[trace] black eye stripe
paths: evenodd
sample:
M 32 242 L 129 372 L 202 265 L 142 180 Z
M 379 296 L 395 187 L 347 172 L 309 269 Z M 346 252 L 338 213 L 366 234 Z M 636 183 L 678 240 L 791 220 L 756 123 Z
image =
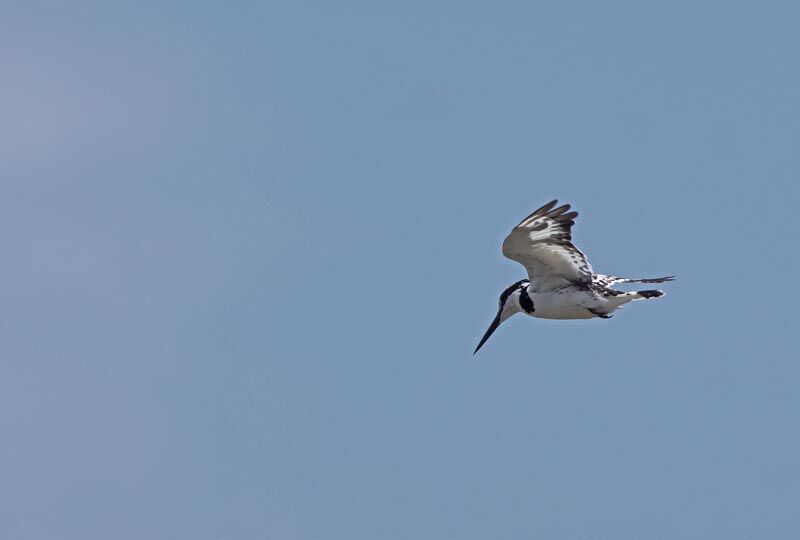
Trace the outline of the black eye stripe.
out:
M 515 291 L 519 289 L 525 290 L 530 282 L 526 278 L 513 284 L 504 290 L 501 294 L 499 304 L 501 308 L 505 303 L 510 295 Z

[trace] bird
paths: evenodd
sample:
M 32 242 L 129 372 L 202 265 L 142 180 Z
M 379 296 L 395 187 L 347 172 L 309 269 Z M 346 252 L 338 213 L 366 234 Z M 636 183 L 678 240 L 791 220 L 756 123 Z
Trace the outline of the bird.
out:
M 595 273 L 586 256 L 572 242 L 571 230 L 579 213 L 571 210 L 570 203 L 559 206 L 557 198 L 534 211 L 514 227 L 503 242 L 502 251 L 504 256 L 525 266 L 528 277 L 512 284 L 501 293 L 497 314 L 478 344 L 473 354 L 477 353 L 499 326 L 513 315 L 521 313 L 534 317 L 548 319 L 610 319 L 614 311 L 633 300 L 659 298 L 666 294 L 661 290 L 644 290 L 629 292 L 615 290 L 611 286 L 617 284 L 648 284 L 674 281 L 675 275 L 656 278 L 629 278 Z

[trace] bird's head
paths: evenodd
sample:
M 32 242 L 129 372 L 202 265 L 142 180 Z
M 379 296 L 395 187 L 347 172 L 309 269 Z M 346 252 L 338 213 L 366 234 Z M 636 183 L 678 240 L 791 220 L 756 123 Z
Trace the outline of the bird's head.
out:
M 477 346 L 473 354 L 477 353 L 478 351 L 500 325 L 503 322 L 515 314 L 519 312 L 525 311 L 520 302 L 521 292 L 529 286 L 529 280 L 525 279 L 517 282 L 506 288 L 500 295 L 497 314 Z

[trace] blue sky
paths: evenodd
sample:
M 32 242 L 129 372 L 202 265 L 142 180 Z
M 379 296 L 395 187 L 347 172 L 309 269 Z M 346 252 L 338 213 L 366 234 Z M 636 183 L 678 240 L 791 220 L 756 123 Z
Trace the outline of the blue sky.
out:
M 29 2 L 4 5 L 0 19 L 0 280 L 0 536 L 11 540 L 78 539 L 522 539 L 613 540 L 795 538 L 800 537 L 797 324 L 798 144 L 798 7 L 791 2 L 329 3 Z M 547 321 L 517 317 L 505 324 L 475 358 L 470 354 L 492 317 L 502 288 L 524 276 L 523 269 L 499 254 L 503 236 L 527 213 L 556 196 L 581 212 L 573 236 L 599 272 L 635 276 L 679 275 L 663 299 L 630 305 L 611 320 Z

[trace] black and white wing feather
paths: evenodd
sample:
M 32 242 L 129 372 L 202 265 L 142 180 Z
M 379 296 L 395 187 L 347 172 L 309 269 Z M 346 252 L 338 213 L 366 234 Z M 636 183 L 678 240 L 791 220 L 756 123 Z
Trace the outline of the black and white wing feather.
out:
M 553 200 L 528 216 L 513 229 L 505 240 L 502 249 L 503 255 L 522 264 L 526 268 L 531 283 L 529 289 L 538 292 L 543 292 L 560 288 L 572 284 L 591 284 L 593 271 L 586 257 L 571 241 L 571 228 L 578 213 L 574 211 L 570 212 L 568 204 L 556 208 L 557 200 Z
M 593 274 L 593 284 L 603 288 L 608 288 L 615 284 L 620 283 L 626 284 L 635 283 L 639 284 L 658 283 L 662 283 L 672 281 L 674 281 L 675 276 L 668 276 L 657 278 L 627 278 L 616 276 L 611 276 L 600 274 Z

